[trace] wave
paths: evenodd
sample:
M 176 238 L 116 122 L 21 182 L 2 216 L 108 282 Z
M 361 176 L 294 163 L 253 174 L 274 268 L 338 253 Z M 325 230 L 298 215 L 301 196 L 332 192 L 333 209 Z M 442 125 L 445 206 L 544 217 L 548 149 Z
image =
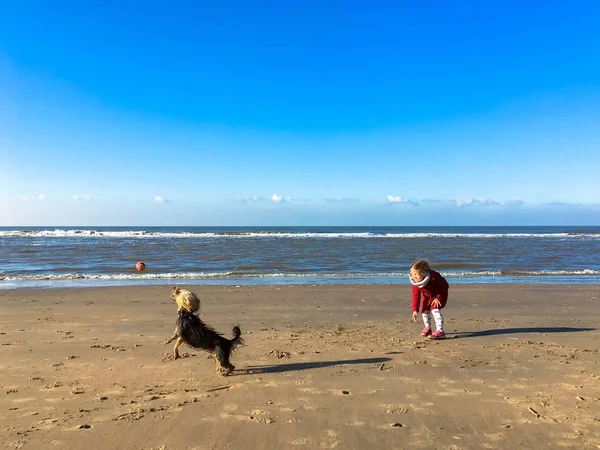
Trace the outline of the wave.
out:
M 240 272 L 218 272 L 214 273 L 191 272 L 187 273 L 172 273 L 140 274 L 125 273 L 109 274 L 85 274 L 79 273 L 57 274 L 15 275 L 0 275 L 0 281 L 30 281 L 53 280 L 81 280 L 85 279 L 96 280 L 130 280 L 177 279 L 241 278 L 363 278 L 386 277 L 407 277 L 408 273 L 397 272 L 383 273 L 284 273 L 252 274 Z M 506 271 L 502 270 L 494 271 L 454 271 L 441 272 L 445 277 L 464 278 L 495 277 L 519 277 L 574 276 L 600 276 L 600 270 L 589 269 L 573 270 L 533 271 Z
M 153 238 L 166 238 L 211 239 L 220 238 L 224 239 L 239 238 L 275 238 L 316 239 L 363 238 L 398 239 L 449 238 L 486 239 L 511 238 L 523 238 L 596 239 L 600 238 L 600 233 L 567 232 L 555 233 L 481 233 L 429 232 L 385 233 L 361 232 L 293 232 L 279 231 L 201 232 L 162 232 L 143 230 L 115 231 L 75 229 L 55 229 L 53 230 L 20 230 L 0 231 L 0 238 L 37 238 L 42 237 L 65 238 L 108 238 L 125 239 L 138 238 L 142 239 Z

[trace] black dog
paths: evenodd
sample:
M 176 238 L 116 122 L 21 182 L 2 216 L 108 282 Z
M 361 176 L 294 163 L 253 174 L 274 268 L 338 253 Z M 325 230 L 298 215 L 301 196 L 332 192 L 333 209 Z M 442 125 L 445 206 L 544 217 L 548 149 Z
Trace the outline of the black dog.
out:
M 184 343 L 194 348 L 206 350 L 213 354 L 217 371 L 223 373 L 224 376 L 229 375 L 235 368 L 229 361 L 230 356 L 237 346 L 244 344 L 241 335 L 241 329 L 237 326 L 233 327 L 233 339 L 227 339 L 217 332 L 211 327 L 203 322 L 198 316 L 185 309 L 178 310 L 178 316 L 175 330 L 171 338 L 164 343 L 167 344 L 177 339 L 174 348 L 174 359 L 179 358 L 178 348 Z

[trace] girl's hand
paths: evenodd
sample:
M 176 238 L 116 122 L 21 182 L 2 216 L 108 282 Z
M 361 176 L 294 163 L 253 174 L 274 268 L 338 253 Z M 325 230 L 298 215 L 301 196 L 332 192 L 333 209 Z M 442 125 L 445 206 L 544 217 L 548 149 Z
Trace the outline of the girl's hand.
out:
M 432 302 L 432 306 L 437 307 L 435 308 L 439 308 L 441 305 L 441 303 L 439 299 L 435 298 Z
M 413 311 L 412 314 L 411 322 L 414 323 L 416 322 L 417 318 L 417 312 L 415 311 Z

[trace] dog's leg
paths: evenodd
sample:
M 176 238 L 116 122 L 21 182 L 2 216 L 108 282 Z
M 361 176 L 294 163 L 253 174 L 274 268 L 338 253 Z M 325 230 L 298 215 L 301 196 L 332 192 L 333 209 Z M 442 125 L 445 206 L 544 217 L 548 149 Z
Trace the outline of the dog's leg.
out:
M 229 375 L 235 368 L 229 361 L 228 355 L 226 353 L 222 348 L 217 346 L 215 350 L 215 356 L 221 368 L 220 372 L 225 376 Z
M 215 347 L 215 352 L 213 353 L 215 364 L 215 368 L 217 372 L 223 373 L 225 370 L 221 362 L 223 358 L 222 359 L 222 354 L 221 349 L 217 347 L 216 349 Z
M 178 338 L 174 346 L 174 359 L 178 359 L 180 356 L 178 350 L 178 349 L 183 343 L 184 342 L 183 339 L 179 338 Z
M 166 345 L 170 343 L 177 338 L 177 328 L 175 328 L 175 329 L 172 336 L 167 340 L 164 343 L 164 345 Z

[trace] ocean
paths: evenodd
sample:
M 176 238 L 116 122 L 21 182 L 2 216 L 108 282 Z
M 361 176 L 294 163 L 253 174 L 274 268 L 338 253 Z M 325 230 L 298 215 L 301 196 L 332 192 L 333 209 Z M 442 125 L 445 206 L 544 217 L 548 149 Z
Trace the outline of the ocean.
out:
M 304 284 L 408 284 L 408 268 L 414 259 L 425 258 L 452 283 L 515 283 L 600 284 L 600 227 L 92 227 L 0 227 L 0 289 L 32 287 L 43 288 L 165 284 L 222 284 L 245 285 Z M 146 264 L 146 270 L 139 272 L 134 267 L 139 260 Z

